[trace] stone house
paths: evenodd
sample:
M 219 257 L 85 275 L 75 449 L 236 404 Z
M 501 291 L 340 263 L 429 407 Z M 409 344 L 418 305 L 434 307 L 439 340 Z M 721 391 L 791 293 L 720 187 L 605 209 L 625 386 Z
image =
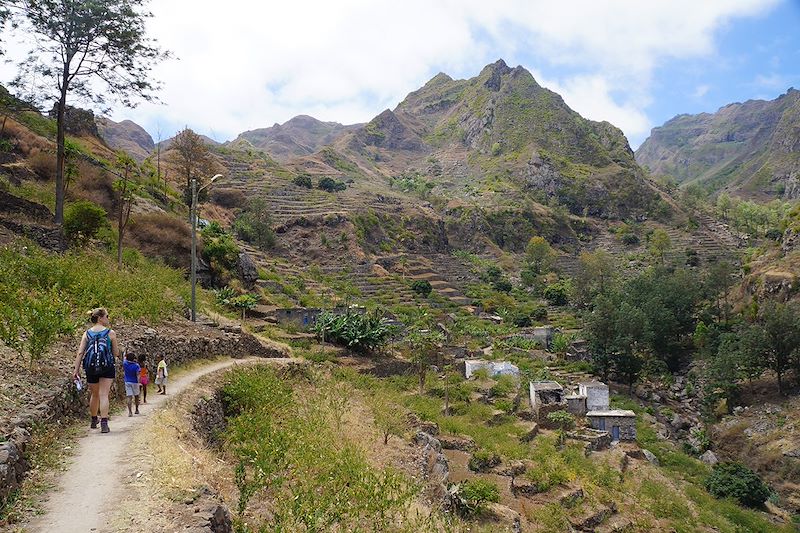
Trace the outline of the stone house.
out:
M 307 328 L 313 325 L 322 312 L 320 308 L 309 308 L 299 307 L 297 308 L 279 308 L 275 310 L 275 318 L 278 323 L 284 325 L 293 325 L 300 328 Z
M 529 383 L 529 390 L 531 407 L 534 417 L 538 420 L 543 420 L 548 413 L 560 410 L 565 410 L 567 406 L 563 388 L 560 384 L 554 381 L 537 381 Z
M 609 389 L 608 385 L 599 381 L 591 381 L 587 382 L 582 382 L 578 384 L 578 395 L 586 397 L 586 411 L 597 411 L 608 410 L 610 405 Z
M 586 402 L 586 397 L 582 395 L 576 394 L 568 395 L 565 398 L 567 405 L 567 411 L 572 414 L 576 416 L 581 417 L 585 416 L 587 411 Z
M 587 412 L 586 417 L 591 427 L 597 430 L 609 432 L 613 441 L 626 440 L 636 440 L 636 416 L 634 412 L 629 410 L 599 410 Z

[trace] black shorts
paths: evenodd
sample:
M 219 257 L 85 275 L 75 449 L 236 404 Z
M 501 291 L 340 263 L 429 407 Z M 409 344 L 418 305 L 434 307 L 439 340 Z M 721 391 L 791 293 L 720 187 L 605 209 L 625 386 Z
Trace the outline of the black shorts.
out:
M 86 375 L 87 383 L 92 384 L 99 383 L 99 379 L 102 378 L 115 379 L 115 367 L 113 366 L 107 369 L 96 374 L 87 372 Z

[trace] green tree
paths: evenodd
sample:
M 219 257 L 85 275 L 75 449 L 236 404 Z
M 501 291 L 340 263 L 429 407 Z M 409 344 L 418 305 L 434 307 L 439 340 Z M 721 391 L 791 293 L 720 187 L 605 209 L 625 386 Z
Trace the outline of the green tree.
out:
M 233 230 L 240 239 L 255 245 L 264 252 L 274 247 L 275 243 L 275 234 L 272 228 L 272 221 L 268 204 L 263 198 L 254 198 L 249 201 L 247 206 L 237 217 L 233 224 Z
M 292 180 L 295 185 L 309 189 L 313 189 L 313 185 L 311 175 L 306 173 L 300 173 Z
M 375 424 L 382 434 L 384 445 L 388 444 L 389 437 L 394 436 L 402 438 L 407 425 L 407 420 L 404 411 L 398 407 L 386 393 L 376 393 L 371 396 L 370 403 Z
M 797 369 L 800 370 L 800 362 L 798 358 L 800 354 L 800 306 L 795 303 L 780 303 L 768 301 L 761 308 L 759 323 L 763 329 L 763 353 L 767 365 L 776 375 L 780 394 L 784 394 L 784 386 L 783 377 L 787 370 L 795 363 Z
M 525 262 L 527 267 L 536 275 L 541 275 L 549 272 L 552 267 L 556 254 L 548 242 L 542 236 L 534 236 L 529 241 L 525 250 Z
M 411 285 L 412 291 L 425 297 L 429 296 L 432 291 L 432 286 L 429 281 L 425 280 L 415 280 Z
M 56 107 L 56 139 L 57 151 L 55 220 L 57 224 L 63 223 L 65 191 L 65 117 L 69 95 L 74 95 L 82 99 L 103 104 L 107 95 L 130 107 L 133 98 L 152 99 L 157 86 L 151 77 L 151 70 L 165 55 L 146 34 L 146 20 L 151 15 L 144 10 L 146 0 L 20 0 L 14 18 L 28 35 L 35 37 L 33 47 L 19 65 L 19 74 L 12 85 L 30 93 L 30 100 L 37 101 L 49 97 L 52 89 L 56 89 L 58 96 Z
M 427 370 L 432 363 L 440 345 L 444 342 L 444 337 L 441 332 L 430 329 L 430 325 L 424 325 L 429 327 L 414 330 L 405 338 L 411 352 L 411 360 L 416 370 L 419 382 L 419 394 L 424 392 Z
M 659 258 L 662 265 L 665 263 L 665 255 L 672 247 L 671 239 L 668 233 L 662 229 L 656 229 L 650 237 L 650 251 L 654 256 Z
M 597 250 L 593 252 L 582 252 L 579 258 L 579 270 L 574 288 L 575 303 L 582 306 L 588 305 L 597 294 L 604 293 L 614 281 L 618 267 L 616 260 L 611 254 L 604 250 Z
M 119 151 L 114 164 L 115 168 L 121 172 L 121 178 L 116 180 L 114 186 L 118 194 L 118 211 L 117 215 L 118 221 L 117 250 L 117 268 L 122 269 L 123 244 L 125 232 L 129 221 L 132 207 L 135 202 L 135 193 L 139 190 L 139 186 L 132 181 L 132 177 L 140 172 L 139 167 L 132 157 L 123 151 Z
M 244 324 L 246 320 L 246 313 L 257 306 L 259 300 L 256 296 L 249 294 L 244 294 L 229 299 L 227 304 L 242 313 L 242 324 Z
M 723 192 L 718 197 L 716 202 L 716 206 L 719 214 L 724 220 L 728 220 L 729 215 L 732 208 L 734 204 L 731 198 L 728 194 Z

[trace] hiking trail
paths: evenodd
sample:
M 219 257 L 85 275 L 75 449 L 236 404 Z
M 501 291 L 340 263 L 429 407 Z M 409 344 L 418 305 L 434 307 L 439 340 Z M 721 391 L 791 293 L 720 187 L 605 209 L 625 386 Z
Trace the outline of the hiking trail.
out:
M 201 377 L 227 368 L 255 362 L 274 363 L 279 361 L 284 364 L 292 359 L 253 358 L 229 359 L 209 363 L 180 375 L 168 384 L 167 396 L 157 395 L 154 383 L 149 384 L 148 404 L 140 405 L 140 414 L 128 418 L 126 407 L 122 407 L 118 414 L 112 414 L 110 421 L 111 434 L 101 434 L 99 429 L 93 430 L 88 429 L 88 413 L 86 417 L 86 430 L 74 445 L 75 453 L 69 460 L 69 468 L 59 478 L 56 486 L 48 495 L 42 505 L 44 514 L 34 517 L 23 527 L 23 531 L 38 532 L 81 533 L 111 531 L 110 521 L 116 510 L 117 503 L 121 501 L 126 483 L 121 474 L 123 462 L 135 431 L 144 427 L 150 418 L 176 396 Z

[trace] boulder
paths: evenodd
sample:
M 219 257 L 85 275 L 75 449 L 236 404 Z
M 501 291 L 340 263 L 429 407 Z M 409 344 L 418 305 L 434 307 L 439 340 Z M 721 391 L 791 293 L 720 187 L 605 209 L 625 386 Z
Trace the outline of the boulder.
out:
M 677 430 L 684 430 L 689 428 L 690 424 L 687 420 L 682 417 L 677 413 L 675 413 L 670 423 L 673 428 Z
M 518 533 L 521 531 L 521 518 L 519 513 L 508 507 L 498 503 L 489 503 L 486 508 L 485 516 L 508 530 Z
M 533 463 L 526 460 L 515 460 L 506 464 L 502 464 L 492 470 L 492 473 L 503 476 L 514 477 L 524 474 Z
M 259 277 L 257 267 L 251 256 L 245 252 L 241 252 L 238 258 L 237 269 L 238 275 L 240 279 L 246 287 L 251 288 L 254 286 Z
M 657 466 L 661 465 L 657 457 L 650 451 L 646 449 L 643 449 L 642 452 L 646 460 L 652 464 L 656 466 Z
M 699 459 L 703 462 L 707 464 L 712 466 L 718 463 L 719 461 L 716 455 L 713 451 L 709 450 L 700 455 Z

